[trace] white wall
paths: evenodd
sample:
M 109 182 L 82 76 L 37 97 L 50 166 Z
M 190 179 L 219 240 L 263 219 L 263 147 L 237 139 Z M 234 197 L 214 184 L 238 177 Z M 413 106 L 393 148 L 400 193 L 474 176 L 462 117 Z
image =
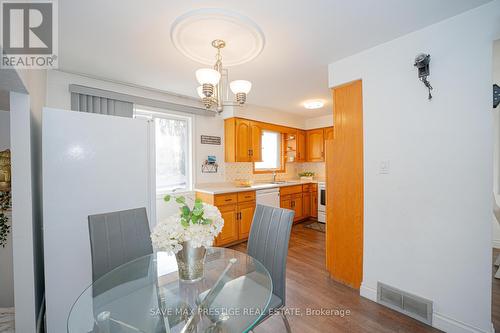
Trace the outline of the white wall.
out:
M 34 239 L 34 233 L 37 229 L 33 212 L 32 151 L 31 143 L 30 102 L 28 94 L 10 92 L 10 105 L 11 115 L 10 119 L 11 149 L 13 153 L 11 157 L 12 181 L 12 230 L 14 295 L 16 331 L 30 333 L 36 331 L 36 315 L 39 304 L 36 295 L 35 281 L 40 277 L 35 274 Z
M 495 194 L 495 199 L 500 206 L 500 106 L 493 110 L 494 126 L 494 177 L 493 190 Z M 500 85 L 500 40 L 496 40 L 493 45 L 493 83 Z M 492 225 L 493 233 L 492 239 L 493 247 L 500 248 L 500 225 L 494 216 Z
M 0 307 L 14 307 L 13 274 L 12 240 L 12 233 L 9 233 L 7 239 L 7 243 L 5 247 L 0 247 L 0 287 Z M 0 151 L 10 148 L 10 113 L 7 111 L 0 111 Z
M 308 130 L 317 128 L 333 126 L 333 111 L 332 113 L 324 116 L 317 117 L 305 119 L 304 125 L 304 129 Z
M 304 128 L 305 122 L 305 118 L 301 116 L 291 113 L 284 112 L 280 110 L 248 104 L 243 107 L 234 107 L 234 116 L 253 120 L 260 121 L 286 126 L 297 128 Z
M 44 292 L 43 241 L 42 237 L 43 229 L 42 206 L 42 139 L 42 109 L 46 102 L 46 70 L 20 70 L 18 73 L 29 94 L 30 117 L 29 122 L 23 130 L 29 130 L 30 144 L 30 159 L 25 162 L 30 162 L 31 181 L 32 229 L 32 239 L 25 236 L 23 236 L 26 243 L 22 242 L 18 245 L 14 244 L 14 268 L 15 294 L 16 300 L 18 293 L 24 293 L 22 283 L 15 284 L 22 279 L 26 279 L 27 277 L 20 278 L 18 274 L 24 274 L 20 271 L 16 274 L 16 266 L 24 265 L 19 268 L 23 271 L 25 264 L 22 259 L 16 257 L 16 248 L 23 248 L 23 251 L 27 251 L 32 250 L 33 262 L 33 267 L 35 315 L 39 324 L 41 323 L 40 312 L 42 306 Z M 17 312 L 17 300 L 16 301 L 16 321 L 25 315 Z M 11 113 L 14 110 L 11 103 Z M 17 212 L 13 211 L 14 217 Z M 26 242 L 32 240 L 30 244 Z M 15 216 L 12 220 L 16 221 Z
M 492 41 L 500 36 L 500 1 L 494 2 L 331 64 L 329 68 L 329 86 L 333 87 L 357 79 L 363 79 L 364 139 L 364 253 L 362 295 L 375 300 L 377 280 L 434 301 L 433 325 L 447 332 L 491 332 L 491 263 L 492 159 L 491 70 Z M 431 82 L 434 87 L 432 102 L 427 100 L 427 91 L 418 79 L 413 63 L 415 55 L 421 52 L 431 53 Z M 379 175 L 380 162 L 390 160 L 390 174 Z
M 0 151 L 11 148 L 10 147 L 10 115 L 9 111 L 6 111 L 0 110 Z

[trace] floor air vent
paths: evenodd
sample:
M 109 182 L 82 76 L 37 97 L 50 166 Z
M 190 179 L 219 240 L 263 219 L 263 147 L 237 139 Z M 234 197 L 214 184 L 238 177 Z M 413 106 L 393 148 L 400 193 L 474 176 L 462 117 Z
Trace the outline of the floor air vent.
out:
M 380 282 L 378 282 L 377 289 L 377 302 L 390 308 L 430 325 L 432 325 L 432 301 L 408 293 Z

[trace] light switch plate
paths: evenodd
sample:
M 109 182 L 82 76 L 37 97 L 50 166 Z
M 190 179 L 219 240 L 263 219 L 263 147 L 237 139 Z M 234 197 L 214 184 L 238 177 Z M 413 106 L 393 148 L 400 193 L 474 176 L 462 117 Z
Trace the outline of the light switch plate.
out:
M 379 173 L 380 174 L 389 174 L 390 172 L 390 161 L 388 160 L 383 160 L 380 162 Z

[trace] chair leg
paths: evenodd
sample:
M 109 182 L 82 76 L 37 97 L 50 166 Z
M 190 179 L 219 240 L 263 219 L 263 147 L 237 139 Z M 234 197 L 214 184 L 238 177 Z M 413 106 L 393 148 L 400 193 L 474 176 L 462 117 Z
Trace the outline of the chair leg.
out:
M 292 333 L 291 328 L 285 313 L 282 309 L 280 312 L 280 313 L 284 323 L 286 330 L 287 333 Z

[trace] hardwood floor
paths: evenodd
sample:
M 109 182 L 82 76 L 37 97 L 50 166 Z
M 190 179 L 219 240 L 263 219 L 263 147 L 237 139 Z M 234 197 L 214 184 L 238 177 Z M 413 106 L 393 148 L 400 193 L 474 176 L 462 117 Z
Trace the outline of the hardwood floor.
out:
M 492 266 L 492 276 L 493 274 L 492 283 L 492 321 L 496 332 L 500 332 L 500 279 L 493 278 L 495 274 L 499 267 Z M 500 254 L 500 249 L 493 249 L 493 264 L 495 260 Z
M 309 333 L 320 332 L 368 332 L 372 333 L 379 332 L 440 332 L 440 331 L 359 296 L 359 292 L 330 279 L 325 267 L 325 234 L 305 227 L 306 222 L 294 226 L 292 232 L 289 248 L 289 254 L 287 264 L 287 293 L 286 308 L 290 310 L 298 309 L 302 315 L 288 315 L 290 323 L 293 332 L 305 332 Z M 264 332 L 286 332 L 280 316 L 275 316 L 265 321 L 255 329 L 255 333 Z M 313 316 L 304 314 L 308 308 L 316 310 L 326 309 L 349 310 L 351 314 L 346 316 L 322 315 Z M 246 251 L 246 242 L 233 246 L 235 250 Z

